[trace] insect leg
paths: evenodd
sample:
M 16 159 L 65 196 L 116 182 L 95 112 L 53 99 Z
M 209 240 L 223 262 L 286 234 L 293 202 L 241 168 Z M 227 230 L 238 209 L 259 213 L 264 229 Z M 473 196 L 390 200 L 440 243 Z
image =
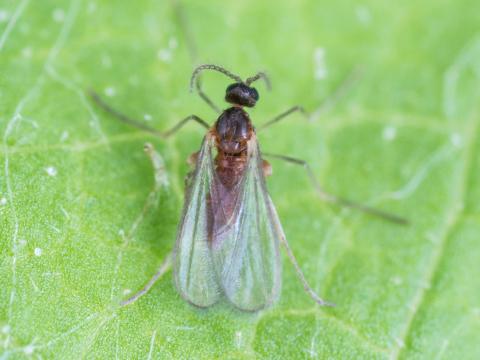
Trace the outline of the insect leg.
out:
M 341 99 L 345 97 L 348 93 L 359 80 L 363 72 L 363 68 L 360 66 L 356 66 L 341 82 L 335 89 L 327 98 L 323 100 L 319 107 L 310 114 L 310 119 L 313 120 L 317 118 L 327 112 L 337 104 Z
M 278 115 L 272 119 L 258 127 L 258 131 L 260 131 L 284 119 L 291 114 L 297 112 L 299 112 L 308 119 L 308 115 L 305 111 L 303 107 L 299 106 L 293 106 L 293 107 L 282 113 Z
M 131 304 L 147 293 L 153 286 L 160 277 L 171 267 L 172 263 L 172 252 L 170 252 L 165 258 L 155 274 L 142 289 L 129 298 L 125 300 L 120 303 L 121 306 L 125 306 Z
M 193 120 L 202 126 L 206 129 L 209 129 L 210 127 L 208 123 L 197 116 L 192 114 L 180 121 L 178 123 L 168 130 L 162 133 L 164 138 L 166 138 L 172 135 L 179 130 L 188 122 Z
M 322 306 L 335 306 L 335 304 L 326 301 L 321 298 L 317 294 L 308 283 L 287 241 L 277 215 L 271 199 L 270 200 L 270 207 L 271 211 L 275 214 L 274 218 L 275 220 L 274 225 L 277 231 L 280 235 L 280 242 L 285 248 L 290 261 L 294 267 L 295 271 L 305 290 L 310 297 L 317 303 Z
M 263 155 L 282 160 L 294 164 L 302 166 L 305 170 L 318 195 L 325 201 L 347 207 L 353 208 L 369 214 L 377 216 L 394 223 L 401 225 L 407 225 L 409 224 L 408 220 L 402 217 L 360 203 L 341 197 L 328 193 L 321 187 L 309 165 L 306 161 L 282 155 L 263 153 Z
M 285 235 L 280 239 L 285 248 L 290 261 L 294 267 L 297 274 L 304 288 L 304 289 L 315 302 L 322 306 L 335 306 L 335 304 L 326 301 L 319 297 L 315 291 L 311 287 L 308 283 L 295 257 L 287 241 Z
M 155 129 L 144 124 L 143 123 L 128 116 L 111 107 L 110 105 L 103 101 L 101 97 L 97 93 L 90 89 L 89 94 L 93 101 L 101 108 L 121 121 L 129 125 L 140 129 L 162 138 L 166 138 L 170 136 L 180 129 L 188 122 L 192 120 L 198 123 L 207 129 L 210 127 L 209 124 L 197 116 L 193 115 L 188 116 L 179 122 L 170 129 L 166 131 L 162 132 Z
M 330 96 L 327 97 L 316 110 L 313 111 L 313 113 L 309 114 L 305 111 L 303 107 L 299 106 L 295 106 L 291 108 L 258 127 L 259 131 L 264 129 L 282 120 L 291 114 L 295 112 L 299 112 L 307 119 L 314 119 L 331 109 L 339 100 L 343 98 L 358 80 L 360 76 L 362 68 L 358 67 L 353 69 L 351 73 L 343 80 Z

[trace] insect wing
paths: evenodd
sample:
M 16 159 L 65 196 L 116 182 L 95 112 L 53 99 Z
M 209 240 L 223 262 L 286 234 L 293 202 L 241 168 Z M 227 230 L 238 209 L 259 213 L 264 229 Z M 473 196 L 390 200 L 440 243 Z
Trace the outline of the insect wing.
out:
M 254 136 L 248 143 L 248 161 L 241 180 L 232 191 L 230 198 L 235 204 L 225 204 L 225 195 L 218 191 L 218 186 L 212 187 L 211 198 L 214 214 L 219 214 L 214 207 L 229 206 L 223 213 L 223 219 L 219 220 L 222 216 L 214 215 L 212 250 L 215 267 L 220 280 L 223 291 L 228 300 L 240 309 L 248 311 L 256 311 L 272 304 L 279 295 L 281 283 L 281 266 L 279 252 L 279 244 L 283 233 L 274 208 L 266 188 L 260 153 L 256 140 Z
M 214 172 L 212 153 L 213 139 L 208 134 L 204 139 L 197 161 L 195 170 L 188 186 L 183 213 L 177 236 L 173 262 L 175 283 L 178 290 L 184 299 L 197 306 L 206 307 L 215 303 L 220 296 L 221 290 L 217 278 L 209 245 L 209 217 L 208 200 Z

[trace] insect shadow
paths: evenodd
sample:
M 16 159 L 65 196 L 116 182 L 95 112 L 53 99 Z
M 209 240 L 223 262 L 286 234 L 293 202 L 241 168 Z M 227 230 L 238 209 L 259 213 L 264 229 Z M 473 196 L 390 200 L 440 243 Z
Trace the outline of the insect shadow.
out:
M 259 93 L 251 84 L 261 78 L 269 89 L 270 83 L 265 73 L 261 72 L 244 80 L 222 67 L 210 64 L 197 66 L 193 72 L 190 83 L 191 91 L 195 87 L 199 95 L 212 109 L 220 114 L 213 127 L 196 115 L 189 115 L 167 131 L 161 132 L 127 116 L 114 109 L 104 102 L 97 93 L 90 91 L 91 98 L 102 108 L 123 122 L 164 138 L 171 136 L 192 120 L 204 127 L 207 131 L 199 151 L 190 156 L 189 162 L 195 169 L 187 176 L 185 200 L 174 249 L 163 262 L 157 272 L 141 290 L 121 304 L 131 304 L 147 292 L 167 269 L 173 264 L 174 282 L 179 293 L 188 302 L 198 307 L 206 308 L 225 298 L 238 309 L 245 311 L 257 311 L 272 305 L 279 298 L 281 286 L 281 268 L 280 245 L 283 245 L 305 290 L 316 303 L 323 306 L 333 306 L 333 304 L 322 299 L 308 283 L 286 239 L 275 208 L 267 190 L 265 177 L 271 175 L 271 166 L 262 156 L 266 156 L 302 166 L 305 170 L 316 192 L 323 200 L 343 206 L 354 208 L 398 224 L 407 224 L 407 219 L 328 193 L 321 187 L 308 163 L 303 160 L 284 155 L 261 153 L 255 132 L 267 128 L 296 112 L 305 112 L 301 106 L 295 106 L 275 117 L 256 130 L 245 108 L 254 107 L 259 99 Z M 217 71 L 234 80 L 226 89 L 225 100 L 232 106 L 222 112 L 202 90 L 199 74 L 206 70 Z

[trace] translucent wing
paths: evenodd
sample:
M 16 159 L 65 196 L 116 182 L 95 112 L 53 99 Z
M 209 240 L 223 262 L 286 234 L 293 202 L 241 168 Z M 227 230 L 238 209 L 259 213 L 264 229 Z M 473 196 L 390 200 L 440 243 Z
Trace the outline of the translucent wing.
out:
M 216 303 L 220 296 L 221 290 L 213 264 L 213 258 L 210 250 L 209 237 L 209 197 L 214 171 L 212 154 L 213 140 L 209 133 L 205 138 L 198 156 L 195 171 L 188 185 L 182 218 L 179 226 L 174 254 L 174 277 L 177 289 L 184 299 L 197 306 L 206 307 Z
M 211 188 L 212 220 L 212 242 L 211 247 L 215 268 L 223 291 L 228 300 L 241 310 L 255 311 L 270 305 L 276 300 L 280 291 L 281 279 L 281 266 L 279 252 L 279 245 L 283 233 L 274 208 L 267 191 L 262 166 L 262 161 L 255 135 L 248 143 L 248 160 L 241 179 L 233 188 L 227 189 L 223 186 L 219 178 L 215 177 Z

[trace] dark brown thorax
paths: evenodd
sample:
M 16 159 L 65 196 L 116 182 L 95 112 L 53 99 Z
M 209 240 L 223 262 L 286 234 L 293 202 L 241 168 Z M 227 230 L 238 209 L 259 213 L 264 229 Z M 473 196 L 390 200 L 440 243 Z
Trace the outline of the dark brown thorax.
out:
M 251 137 L 254 131 L 252 124 L 248 115 L 240 106 L 234 106 L 225 110 L 220 116 L 216 122 L 213 129 L 216 141 L 217 153 L 215 160 L 216 171 L 220 181 L 228 190 L 237 184 L 243 173 L 247 160 L 247 144 Z

